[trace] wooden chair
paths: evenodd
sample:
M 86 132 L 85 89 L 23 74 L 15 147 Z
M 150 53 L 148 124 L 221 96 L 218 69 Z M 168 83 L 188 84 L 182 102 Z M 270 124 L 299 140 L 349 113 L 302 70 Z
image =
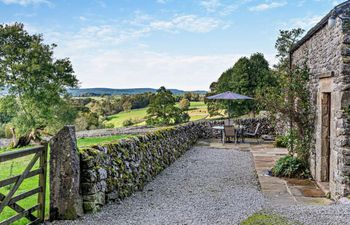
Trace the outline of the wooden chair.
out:
M 259 129 L 261 125 L 261 123 L 258 123 L 255 129 L 254 133 L 246 132 L 245 135 L 252 138 L 256 138 L 257 143 L 260 143 Z
M 236 133 L 235 129 L 233 125 L 225 125 L 224 128 L 224 142 L 229 141 L 230 141 L 230 140 L 232 137 L 234 141 L 236 138 Z
M 225 119 L 224 122 L 225 127 L 226 126 L 230 126 L 235 125 L 232 123 L 234 123 L 233 119 Z

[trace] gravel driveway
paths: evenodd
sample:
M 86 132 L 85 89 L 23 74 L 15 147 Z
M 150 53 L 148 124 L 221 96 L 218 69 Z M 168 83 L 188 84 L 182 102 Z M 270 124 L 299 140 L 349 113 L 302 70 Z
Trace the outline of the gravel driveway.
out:
M 187 153 L 159 175 L 150 183 L 145 187 L 143 192 L 138 192 L 133 196 L 123 200 L 121 204 L 112 204 L 105 206 L 101 212 L 93 215 L 86 215 L 80 220 L 69 222 L 54 222 L 57 224 L 153 224 L 237 224 L 253 213 L 261 209 L 265 203 L 264 198 L 258 187 L 258 183 L 253 165 L 251 153 L 224 149 L 214 149 L 207 147 L 195 147 L 187 152 Z
M 346 225 L 350 224 L 350 205 L 344 205 L 334 204 L 336 205 L 322 206 L 317 206 L 295 205 L 271 205 L 268 211 L 271 211 L 289 219 L 295 221 L 300 222 L 296 224 L 315 225 Z

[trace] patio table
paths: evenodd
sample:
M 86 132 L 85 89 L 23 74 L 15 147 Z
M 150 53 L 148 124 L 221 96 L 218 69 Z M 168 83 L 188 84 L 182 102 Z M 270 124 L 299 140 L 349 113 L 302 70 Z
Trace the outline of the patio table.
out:
M 224 128 L 224 126 L 213 126 L 212 129 L 216 130 L 220 130 L 222 142 L 224 143 L 225 139 Z
M 241 125 L 234 125 L 236 133 L 235 142 L 236 144 L 238 141 L 238 135 L 241 135 L 242 137 L 242 142 L 244 142 L 244 138 L 243 137 L 245 126 Z M 220 130 L 221 132 L 222 143 L 224 144 L 225 142 L 225 137 L 224 126 L 213 126 L 212 129 L 216 130 Z

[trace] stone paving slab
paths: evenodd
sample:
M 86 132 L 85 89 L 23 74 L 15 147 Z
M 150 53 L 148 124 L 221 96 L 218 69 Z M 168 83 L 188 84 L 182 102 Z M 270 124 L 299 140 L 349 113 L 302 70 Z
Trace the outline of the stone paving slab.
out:
M 252 144 L 251 151 L 254 157 L 255 167 L 258 174 L 260 184 L 264 195 L 268 197 L 273 203 L 290 204 L 320 205 L 328 205 L 334 202 L 328 199 L 327 200 L 325 193 L 317 186 L 316 182 L 310 180 L 294 179 L 285 179 L 269 176 L 267 176 L 267 171 L 270 170 L 278 159 L 288 154 L 287 149 L 283 148 L 276 148 L 271 144 L 263 144 L 259 146 L 253 145 Z

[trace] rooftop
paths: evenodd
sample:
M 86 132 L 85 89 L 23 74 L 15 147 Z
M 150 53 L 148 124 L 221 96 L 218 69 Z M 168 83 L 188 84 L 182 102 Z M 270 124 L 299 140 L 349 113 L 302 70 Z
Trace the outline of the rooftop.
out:
M 298 42 L 296 44 L 291 50 L 291 54 L 292 53 L 295 51 L 302 45 L 311 38 L 311 37 L 325 26 L 327 25 L 329 19 L 333 14 L 334 13 L 340 14 L 343 12 L 342 10 L 347 7 L 350 7 L 350 0 L 348 0 L 334 7 L 326 16 L 322 18 L 323 19 L 312 28 L 308 31 L 306 35 Z

